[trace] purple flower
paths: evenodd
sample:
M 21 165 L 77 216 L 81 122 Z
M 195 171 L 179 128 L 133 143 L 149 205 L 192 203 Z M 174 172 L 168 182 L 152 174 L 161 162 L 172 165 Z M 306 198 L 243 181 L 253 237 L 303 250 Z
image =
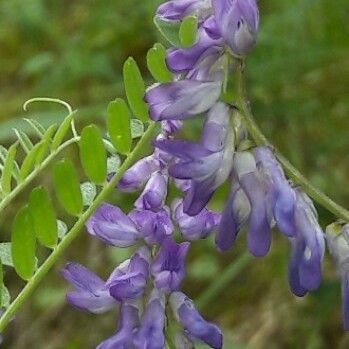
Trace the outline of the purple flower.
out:
M 159 211 L 164 205 L 167 194 L 168 176 L 159 171 L 155 171 L 151 176 L 145 187 L 144 191 L 136 201 L 134 206 L 138 209 L 157 211 Z
M 288 182 L 280 165 L 269 147 L 257 147 L 254 151 L 254 155 L 257 162 L 257 166 L 262 172 L 266 180 L 268 200 L 270 201 L 273 214 L 277 225 L 281 232 L 282 232 L 287 236 L 292 236 L 295 234 L 294 219 L 294 214 L 296 199 L 296 194 Z
M 112 308 L 116 302 L 110 295 L 105 282 L 96 275 L 82 265 L 71 263 L 67 263 L 65 267 L 61 272 L 62 276 L 75 287 L 76 291 L 67 292 L 66 298 L 69 303 L 78 309 L 88 311 L 97 314 L 105 312 Z
M 168 138 L 172 136 L 179 131 L 182 127 L 183 126 L 183 122 L 179 120 L 165 120 L 161 122 L 161 128 L 163 135 L 164 133 L 165 138 Z
M 238 233 L 241 227 L 247 220 L 250 214 L 251 206 L 249 201 L 245 193 L 242 189 L 239 182 L 238 182 L 237 178 L 233 178 L 230 193 L 223 212 L 218 231 L 217 235 L 215 240 L 217 248 L 221 251 L 225 251 L 231 248 L 235 241 Z
M 142 295 L 146 285 L 149 274 L 150 253 L 146 247 L 142 247 L 129 259 L 120 264 L 114 271 L 109 278 L 106 284 L 112 297 L 119 301 L 122 301 L 130 299 L 137 299 Z
M 260 257 L 266 255 L 270 249 L 271 241 L 271 217 L 269 215 L 265 197 L 266 197 L 265 187 L 261 180 L 257 169 L 255 160 L 252 154 L 246 151 L 236 153 L 234 159 L 234 171 L 245 194 L 250 204 L 251 209 L 248 220 L 248 234 L 247 238 L 248 242 L 248 249 L 253 256 Z
M 133 337 L 135 332 L 139 325 L 139 310 L 137 306 L 131 303 L 122 303 L 120 307 L 119 318 L 117 333 L 113 336 L 106 340 L 101 343 L 96 349 L 115 349 L 117 348 L 124 349 L 132 347 Z
M 202 317 L 196 309 L 192 301 L 186 295 L 181 292 L 173 292 L 170 297 L 170 303 L 174 312 L 175 316 L 182 326 L 187 334 L 195 339 L 203 342 L 210 346 L 211 348 L 218 349 L 222 348 L 223 344 L 223 339 L 222 334 L 219 328 L 215 325 L 207 322 Z
M 342 226 L 338 223 L 333 223 L 327 227 L 326 232 L 326 238 L 329 250 L 336 264 L 341 280 L 342 304 L 342 312 L 343 324 L 345 331 L 349 331 L 349 223 Z
M 159 160 L 153 155 L 144 158 L 138 161 L 125 172 L 118 185 L 118 189 L 126 192 L 138 190 L 144 186 L 151 176 L 153 172 L 157 171 L 159 168 Z
M 117 207 L 106 203 L 103 203 L 95 212 L 86 223 L 87 230 L 91 235 L 96 236 L 108 244 L 119 247 L 127 247 L 133 245 L 140 237 L 139 233 L 134 222 Z
M 164 207 L 163 209 L 158 212 L 155 212 L 147 210 L 134 210 L 129 213 L 129 216 L 136 225 L 139 233 L 143 238 L 149 245 L 161 244 L 163 240 L 172 234 L 173 230 L 173 225 L 168 212 L 168 208 Z
M 169 119 L 176 120 L 185 119 L 202 113 L 211 108 L 220 96 L 222 83 L 221 81 L 207 81 L 186 80 L 182 80 L 163 84 L 156 84 L 146 91 L 145 100 L 149 104 L 151 118 L 156 121 Z
M 240 56 L 248 54 L 255 45 L 256 41 L 259 23 L 259 14 L 256 0 L 212 0 L 216 22 L 222 36 L 234 54 Z
M 295 222 L 296 236 L 290 239 L 292 246 L 292 251 L 289 263 L 289 280 L 291 291 L 298 296 L 303 296 L 307 291 L 311 291 L 318 288 L 321 280 L 321 273 L 322 261 L 325 247 L 323 233 L 321 228 L 318 223 L 315 209 L 310 199 L 302 191 L 296 190 L 297 200 L 295 210 Z
M 169 238 L 164 240 L 158 253 L 151 267 L 151 271 L 154 278 L 154 283 L 157 288 L 162 291 L 168 293 L 177 289 L 179 286 L 185 275 L 185 258 L 191 243 L 185 242 L 178 244 Z
M 198 41 L 192 46 L 188 48 L 172 48 L 168 50 L 166 61 L 167 66 L 173 73 L 180 74 L 186 74 L 195 67 L 204 67 L 206 71 L 213 71 L 215 63 L 222 53 L 223 49 L 222 42 L 223 44 L 222 38 L 215 39 L 210 36 L 203 24 L 198 31 Z M 202 81 L 205 80 L 211 80 L 211 74 L 206 74 L 203 76 L 194 76 L 191 74 L 188 78 Z M 210 56 L 209 60 L 206 59 Z
M 170 140 L 154 141 L 155 146 L 179 158 L 178 162 L 169 168 L 169 173 L 174 177 L 180 179 L 191 179 L 192 181 L 190 190 L 188 191 L 184 200 L 184 212 L 193 216 L 197 215 L 206 205 L 216 189 L 226 180 L 231 171 L 233 161 L 234 141 L 234 136 L 229 126 L 229 108 L 226 104 L 219 102 L 211 109 L 205 122 L 201 139 L 199 144 L 194 144 L 186 141 Z
M 213 212 L 205 208 L 196 216 L 189 216 L 183 212 L 183 202 L 179 199 L 175 199 L 172 205 L 173 217 L 176 222 L 177 223 L 182 234 L 185 238 L 191 241 L 193 240 L 202 239 L 206 238 L 219 223 L 220 215 Z
M 212 11 L 211 4 L 211 0 L 172 0 L 164 3 L 159 6 L 156 13 L 159 18 L 166 20 L 180 20 L 189 15 L 194 15 L 201 19 L 209 15 Z
M 165 346 L 165 338 L 164 334 L 165 320 L 165 297 L 156 290 L 153 290 L 144 313 L 141 321 L 141 325 L 135 337 L 133 345 L 135 349 L 163 349 Z

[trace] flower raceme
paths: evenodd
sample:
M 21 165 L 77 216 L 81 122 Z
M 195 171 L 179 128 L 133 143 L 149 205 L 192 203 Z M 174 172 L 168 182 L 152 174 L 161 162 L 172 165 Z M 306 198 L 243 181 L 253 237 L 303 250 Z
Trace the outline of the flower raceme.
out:
M 240 121 L 238 109 L 221 101 L 222 90 L 230 65 L 232 54 L 241 58 L 250 52 L 256 42 L 259 20 L 256 0 L 172 0 L 160 5 L 156 15 L 164 21 L 179 22 L 189 15 L 198 16 L 197 38 L 191 47 L 170 47 L 166 54 L 166 65 L 174 75 L 172 82 L 156 84 L 147 89 L 144 99 L 148 105 L 150 117 L 160 125 L 160 131 L 153 141 L 154 151 L 138 161 L 125 172 L 116 188 L 122 192 L 141 192 L 129 214 L 108 203 L 102 204 L 88 221 L 86 227 L 89 234 L 112 246 L 136 248 L 133 256 L 117 266 L 106 282 L 79 264 L 68 264 L 61 274 L 77 289 L 67 294 L 68 301 L 77 308 L 96 313 L 104 312 L 120 304 L 117 332 L 99 345 L 98 349 L 134 348 L 151 349 L 165 349 L 166 332 L 174 320 L 178 322 L 173 340 L 178 349 L 193 348 L 196 342 L 204 343 L 212 348 L 219 349 L 223 347 L 223 335 L 217 326 L 204 320 L 190 299 L 179 290 L 186 273 L 185 262 L 191 244 L 214 233 L 217 250 L 222 252 L 231 249 L 240 231 L 247 227 L 247 248 L 254 257 L 264 257 L 270 249 L 272 238 L 272 228 L 276 227 L 290 241 L 291 251 L 288 267 L 288 278 L 291 291 L 297 296 L 303 296 L 319 287 L 325 246 L 323 235 L 312 200 L 300 189 L 296 188 L 289 182 L 271 148 L 264 146 L 247 148 L 241 145 L 248 140 L 248 134 Z M 330 249 L 340 270 L 343 288 L 343 313 L 345 328 L 349 330 L 349 284 L 346 252 L 349 253 L 346 227 L 339 237 L 326 233 Z M 179 134 L 187 119 L 196 117 L 203 120 L 200 141 L 181 140 Z M 230 191 L 222 212 L 213 212 L 208 206 L 215 191 L 227 181 Z M 175 185 L 181 194 L 171 202 L 169 192 L 170 185 Z

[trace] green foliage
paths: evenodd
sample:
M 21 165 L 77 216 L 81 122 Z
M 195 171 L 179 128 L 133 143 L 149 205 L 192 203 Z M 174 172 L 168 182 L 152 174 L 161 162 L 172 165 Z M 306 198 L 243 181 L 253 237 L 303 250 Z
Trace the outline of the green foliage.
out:
M 93 125 L 89 125 L 84 128 L 81 134 L 81 138 L 79 144 L 80 154 L 80 158 L 82 166 L 85 172 L 89 179 L 97 184 L 102 184 L 105 182 L 107 174 L 107 153 L 103 141 L 101 134 L 97 126 Z
M 132 143 L 130 121 L 130 112 L 126 103 L 123 99 L 118 98 L 114 101 L 109 103 L 107 113 L 107 128 L 112 142 L 115 148 L 118 152 L 122 154 L 126 154 L 130 151 Z
M 181 44 L 181 46 L 186 48 L 191 46 L 196 42 L 197 38 L 198 19 L 194 16 L 188 16 L 183 19 L 179 31 L 179 36 Z
M 12 241 L 11 248 L 12 258 L 15 269 L 19 276 L 25 280 L 29 280 L 34 273 L 36 265 L 35 250 L 36 252 L 36 241 L 34 231 L 32 227 L 32 223 L 30 213 L 28 206 L 24 206 L 24 207 L 20 209 L 16 215 L 13 223 L 11 241 Z
M 4 195 L 7 195 L 11 190 L 11 178 L 12 180 L 13 171 L 15 167 L 15 159 L 17 151 L 18 144 L 16 141 L 9 149 L 6 155 L 4 162 L 1 179 L 1 188 Z
M 166 56 L 166 50 L 162 44 L 156 42 L 152 48 L 148 50 L 147 55 L 147 64 L 148 68 L 154 79 L 162 83 L 164 83 L 172 81 L 172 75 L 167 68 L 165 60 Z
M 177 21 L 166 21 L 159 18 L 161 17 L 155 16 L 153 20 L 156 27 L 165 39 L 172 45 L 176 47 L 180 47 L 181 46 L 181 42 L 179 36 L 179 31 L 181 26 L 181 22 Z
M 53 181 L 57 197 L 60 203 L 65 210 L 72 215 L 77 216 L 82 212 L 83 206 L 82 195 L 80 189 L 79 179 L 77 173 L 73 164 L 68 159 L 64 159 L 54 165 L 53 172 Z
M 53 138 L 51 145 L 51 150 L 53 151 L 57 150 L 57 149 L 61 144 L 68 131 L 71 126 L 73 119 L 74 113 L 71 113 L 65 118 L 59 127 L 54 137 Z
M 50 198 L 47 192 L 44 187 L 41 186 L 36 188 L 31 192 L 29 200 L 29 208 L 32 220 L 34 230 L 37 238 L 41 243 L 43 245 L 50 248 L 54 248 L 57 243 L 58 234 L 57 227 L 56 218 L 53 206 Z
M 130 106 L 133 112 L 137 118 L 144 122 L 149 119 L 148 111 L 148 107 L 143 99 L 145 92 L 145 85 L 138 66 L 135 60 L 131 57 L 129 57 L 124 64 L 123 69 L 124 85 L 127 98 Z

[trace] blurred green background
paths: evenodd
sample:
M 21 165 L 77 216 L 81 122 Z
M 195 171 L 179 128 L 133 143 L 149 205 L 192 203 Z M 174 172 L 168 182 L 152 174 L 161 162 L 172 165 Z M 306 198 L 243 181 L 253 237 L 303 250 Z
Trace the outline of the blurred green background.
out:
M 272 141 L 314 184 L 348 208 L 349 204 L 349 97 L 349 0 L 260 0 L 261 24 L 258 46 L 247 62 L 248 85 L 254 112 L 261 127 Z M 103 124 L 108 102 L 123 93 L 121 72 L 123 61 L 130 55 L 134 56 L 140 65 L 145 77 L 151 81 L 145 66 L 145 54 L 155 41 L 161 41 L 152 24 L 152 16 L 159 1 L 119 0 L 70 1 L 64 0 L 0 0 L 0 141 L 6 146 L 11 140 L 13 127 L 24 127 L 21 117 L 34 116 L 47 125 L 64 117 L 64 111 L 48 105 L 32 106 L 29 113 L 23 114 L 22 103 L 33 96 L 48 96 L 64 99 L 79 110 L 78 116 L 81 124 L 93 121 Z M 290 294 L 287 285 L 286 271 L 288 254 L 288 242 L 275 233 L 272 251 L 267 257 L 252 263 L 244 257 L 245 243 L 243 233 L 233 250 L 223 255 L 216 254 L 211 240 L 196 242 L 189 256 L 188 276 L 184 284 L 185 292 L 194 299 L 200 299 L 200 306 L 205 317 L 220 324 L 225 333 L 227 349 L 290 348 L 294 349 L 349 348 L 349 337 L 341 330 L 340 311 L 340 287 L 332 262 L 326 257 L 323 284 L 319 290 L 303 299 L 297 299 Z M 82 233 L 40 287 L 22 309 L 5 334 L 4 348 L 67 349 L 92 348 L 115 331 L 116 317 L 113 313 L 97 316 L 77 312 L 65 304 L 64 297 L 67 286 L 58 273 L 66 260 L 78 261 L 105 275 L 120 261 L 127 257 L 128 251 L 111 249 Z M 0 220 L 1 241 L 8 241 L 12 217 L 18 206 L 26 200 L 25 192 Z M 237 273 L 215 297 L 207 297 L 206 290 L 218 283 L 219 277 L 228 267 Z M 23 285 L 12 273 L 8 273 L 5 280 L 13 294 Z M 129 208 L 132 197 L 115 194 L 113 201 Z M 323 227 L 332 220 L 332 216 L 318 207 Z M 213 204 L 220 207 L 224 189 Z M 49 176 L 46 172 L 39 181 L 49 183 Z M 188 132 L 199 132 L 196 124 Z

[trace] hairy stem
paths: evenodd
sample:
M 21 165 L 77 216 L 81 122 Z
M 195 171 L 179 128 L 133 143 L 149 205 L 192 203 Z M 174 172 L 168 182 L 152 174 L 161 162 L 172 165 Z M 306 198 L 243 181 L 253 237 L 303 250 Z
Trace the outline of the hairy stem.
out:
M 37 177 L 39 173 L 43 171 L 52 161 L 56 157 L 66 148 L 72 144 L 78 142 L 80 138 L 75 136 L 74 138 L 70 139 L 62 144 L 53 152 L 36 168 L 26 177 L 24 181 L 20 183 L 7 195 L 0 202 L 0 212 L 6 208 L 32 181 Z
M 87 220 L 100 205 L 115 188 L 125 172 L 144 151 L 144 147 L 151 139 L 156 128 L 156 124 L 151 122 L 148 128 L 133 150 L 125 160 L 111 180 L 102 190 L 92 204 L 79 218 L 71 229 L 41 266 L 37 270 L 32 278 L 31 278 L 17 297 L 10 305 L 1 317 L 0 320 L 0 333 L 4 330 L 9 322 L 16 313 L 20 307 L 27 299 L 55 264 L 72 242 L 79 234 Z
M 249 101 L 247 96 L 244 75 L 244 62 L 239 60 L 238 69 L 238 107 L 246 127 L 249 133 L 257 145 L 264 145 L 272 147 L 277 158 L 283 167 L 287 175 L 296 185 L 300 185 L 307 194 L 315 201 L 339 218 L 343 219 L 344 221 L 349 222 L 349 211 L 335 202 L 330 198 L 311 184 L 287 159 L 274 148 L 262 132 L 254 120 L 250 107 Z

